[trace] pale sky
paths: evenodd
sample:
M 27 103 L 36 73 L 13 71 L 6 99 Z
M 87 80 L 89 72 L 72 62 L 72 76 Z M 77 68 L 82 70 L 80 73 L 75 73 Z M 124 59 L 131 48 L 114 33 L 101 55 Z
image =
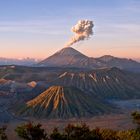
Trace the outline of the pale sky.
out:
M 94 30 L 94 35 L 88 40 L 82 41 L 72 46 L 76 49 L 91 57 L 98 57 L 104 55 L 111 55 L 119 57 L 125 57 L 140 60 L 140 0 L 1 0 L 0 3 L 0 57 L 17 58 L 29 57 L 34 58 L 40 58 L 42 59 L 47 57 L 58 50 L 63 48 L 65 44 L 70 38 L 73 34 L 71 31 L 71 27 L 76 24 L 78 20 L 82 19 L 86 19 L 93 20 L 95 25 Z

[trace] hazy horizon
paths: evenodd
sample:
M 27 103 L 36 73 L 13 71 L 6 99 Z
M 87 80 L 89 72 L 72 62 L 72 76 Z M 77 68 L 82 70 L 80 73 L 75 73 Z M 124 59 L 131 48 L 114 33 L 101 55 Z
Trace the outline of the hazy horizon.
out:
M 17 57 L 19 58 L 13 57 L 0 57 L 0 58 L 7 59 L 14 59 L 17 60 L 15 59 L 19 60 L 23 60 L 26 59 L 24 60 L 29 59 L 33 59 L 37 61 L 41 61 L 49 57 L 58 51 L 59 51 L 61 50 L 57 50 L 50 55 L 43 58 L 27 57 L 29 56 L 25 57 Z M 93 57 L 95 56 L 88 56 L 90 55 L 86 54 L 85 53 L 80 51 L 80 52 L 85 55 L 89 57 L 97 58 L 101 57 L 105 55 L 110 55 L 114 57 L 122 58 L 131 59 L 136 60 L 134 61 L 140 62 L 140 58 L 134 58 L 124 57 L 120 57 L 111 55 L 112 54 L 106 54 L 99 56 Z M 76 49 L 77 50 L 79 51 L 80 50 Z M 62 47 L 61 49 L 63 49 Z M 72 46 L 72 48 L 73 48 L 73 47 Z M 74 49 L 75 49 L 75 48 L 74 47 Z
M 100 0 L 79 0 L 75 1 L 73 0 L 69 1 L 63 0 L 59 1 L 55 0 L 26 0 L 22 1 L 16 0 L 6 0 L 0 2 L 0 57 L 9 58 L 32 58 L 43 59 L 51 55 L 55 52 L 63 48 L 65 44 L 69 39 L 73 35 L 70 30 L 72 26 L 76 24 L 78 20 L 83 19 L 88 19 L 93 21 L 95 26 L 93 30 L 95 34 L 88 40 L 82 41 L 70 47 L 74 48 L 88 56 L 93 57 L 99 57 L 105 55 L 111 55 L 117 57 L 126 58 L 130 58 L 136 60 L 140 62 L 140 21 L 140 1 L 136 0 L 106 0 L 108 1 Z

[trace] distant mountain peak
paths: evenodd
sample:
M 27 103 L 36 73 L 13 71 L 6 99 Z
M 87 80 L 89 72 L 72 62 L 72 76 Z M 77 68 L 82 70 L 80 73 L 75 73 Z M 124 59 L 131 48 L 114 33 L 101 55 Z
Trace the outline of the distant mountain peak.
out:
M 65 55 L 73 55 L 71 56 L 79 55 L 87 57 L 85 55 L 75 49 L 71 47 L 66 47 L 64 48 L 54 54 Z
M 114 58 L 114 56 L 110 55 L 105 55 L 101 57 L 111 58 Z
M 51 56 L 47 58 L 39 63 L 40 66 L 49 66 L 56 67 L 61 66 L 59 67 L 64 66 L 68 66 L 73 67 L 78 66 L 79 63 L 81 63 L 81 61 L 84 61 L 88 59 L 88 57 L 75 49 L 70 47 L 66 47 L 64 48 L 59 51 L 58 51 Z
M 109 61 L 113 59 L 117 57 L 115 57 L 110 55 L 105 55 L 100 57 L 99 58 L 99 59 L 104 61 L 106 61 L 104 62 Z

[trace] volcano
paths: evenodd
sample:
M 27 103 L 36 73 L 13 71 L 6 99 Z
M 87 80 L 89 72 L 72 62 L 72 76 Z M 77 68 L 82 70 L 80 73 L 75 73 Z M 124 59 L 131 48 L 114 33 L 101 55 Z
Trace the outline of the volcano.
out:
M 97 58 L 89 57 L 76 50 L 75 49 L 70 47 L 66 47 L 57 52 L 51 56 L 40 62 L 35 66 L 48 67 L 59 67 L 76 68 L 93 69 L 104 68 L 108 67 L 106 68 L 116 67 L 122 69 L 131 71 L 136 72 L 140 72 L 140 63 L 137 62 L 131 59 L 121 58 L 116 57 L 108 55 L 105 55 L 101 57 Z
M 69 47 L 67 47 L 57 52 L 51 56 L 44 60 L 37 64 L 39 65 L 38 66 L 56 67 L 68 67 L 85 68 L 97 68 L 98 66 L 98 60 L 94 59 L 95 58 L 90 58 L 87 56 L 78 51 L 73 48 Z
M 51 87 L 32 100 L 28 101 L 24 107 L 20 107 L 20 110 L 19 115 L 21 112 L 22 116 L 23 114 L 26 116 L 32 116 L 44 118 L 69 118 L 88 117 L 99 114 L 110 112 L 112 110 L 113 112 L 113 108 L 109 105 L 111 104 L 106 104 L 90 95 L 86 94 L 82 91 L 79 89 L 75 87 L 54 86 L 51 86 Z

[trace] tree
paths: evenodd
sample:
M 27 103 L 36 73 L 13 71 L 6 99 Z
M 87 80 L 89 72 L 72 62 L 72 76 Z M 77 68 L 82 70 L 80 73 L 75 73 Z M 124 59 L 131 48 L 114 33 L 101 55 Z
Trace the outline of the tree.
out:
M 0 129 L 0 140 L 8 140 L 8 138 L 5 132 L 7 128 L 6 126 L 2 126 Z
M 77 125 L 77 126 L 70 124 L 64 129 L 66 130 L 64 130 L 67 137 L 67 140 L 100 140 L 99 136 L 96 132 L 96 130 L 93 130 L 91 131 L 88 126 L 84 123 L 84 124 Z
M 101 129 L 100 132 L 101 135 L 103 140 L 119 140 L 119 137 L 117 135 L 117 131 L 110 129 Z
M 137 123 L 137 130 L 139 130 L 140 132 L 140 113 L 136 111 L 131 114 L 131 115 L 133 119 L 133 121 L 136 125 Z
M 67 140 L 70 140 L 71 135 L 72 136 L 74 128 L 74 125 L 70 124 L 69 124 L 65 127 L 64 132 L 66 134 Z
M 35 124 L 31 122 L 29 122 L 29 123 L 18 126 L 15 130 L 18 136 L 26 140 L 48 140 L 47 134 L 44 129 L 40 128 L 42 127 L 42 125 L 38 123 L 39 124 Z
M 58 128 L 54 128 L 51 134 L 50 135 L 50 139 L 53 140 L 66 140 L 66 136 L 65 135 L 60 133 L 58 130 Z

